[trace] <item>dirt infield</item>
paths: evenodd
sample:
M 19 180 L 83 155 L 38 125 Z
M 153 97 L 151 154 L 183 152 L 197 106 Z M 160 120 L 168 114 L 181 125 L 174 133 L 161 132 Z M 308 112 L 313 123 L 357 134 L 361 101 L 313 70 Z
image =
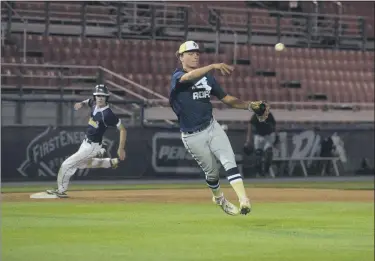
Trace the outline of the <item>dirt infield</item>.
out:
M 52 200 L 88 202 L 151 202 L 160 203 L 203 202 L 209 202 L 211 195 L 210 191 L 206 189 L 158 189 L 156 190 L 111 190 L 107 191 L 103 190 L 95 191 L 74 191 L 68 192 L 70 199 L 48 199 L 50 201 Z M 296 202 L 331 201 L 374 202 L 374 192 L 371 190 L 338 190 L 316 189 L 286 189 L 264 188 L 251 188 L 248 192 L 252 202 Z M 32 193 L 4 193 L 1 197 L 3 202 L 16 202 L 39 201 L 46 201 L 47 199 L 38 200 L 29 198 Z M 231 189 L 223 189 L 226 196 L 230 199 L 236 199 L 235 192 Z

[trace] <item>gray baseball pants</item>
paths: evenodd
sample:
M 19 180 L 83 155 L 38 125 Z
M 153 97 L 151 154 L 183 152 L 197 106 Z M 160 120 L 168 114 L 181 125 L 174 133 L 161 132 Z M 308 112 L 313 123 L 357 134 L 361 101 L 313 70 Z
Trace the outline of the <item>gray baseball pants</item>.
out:
M 210 188 L 214 189 L 219 186 L 219 176 L 220 162 L 227 174 L 227 179 L 231 182 L 242 178 L 237 167 L 233 150 L 227 135 L 223 129 L 217 121 L 213 119 L 208 127 L 202 131 L 190 134 L 182 132 L 181 137 L 185 147 L 205 173 L 207 183 Z

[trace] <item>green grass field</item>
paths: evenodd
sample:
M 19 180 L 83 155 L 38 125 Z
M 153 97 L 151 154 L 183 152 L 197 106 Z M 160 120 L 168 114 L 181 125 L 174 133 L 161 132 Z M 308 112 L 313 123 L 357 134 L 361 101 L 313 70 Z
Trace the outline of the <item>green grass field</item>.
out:
M 54 202 L 48 201 L 42 202 L 2 202 L 2 238 L 1 261 L 67 261 L 85 260 L 96 261 L 124 261 L 230 261 L 234 260 L 279 261 L 369 261 L 374 260 L 374 204 L 370 202 L 307 202 L 273 203 L 261 202 L 254 204 L 252 215 L 232 217 L 225 215 L 219 208 L 207 201 L 203 203 L 159 203 L 83 202 L 64 200 Z M 372 189 L 366 185 L 361 186 L 357 183 L 343 185 L 332 184 L 334 189 Z M 274 187 L 297 187 L 296 183 L 289 184 L 273 184 Z M 155 185 L 160 189 L 176 187 L 172 185 Z M 75 186 L 75 189 L 98 189 L 94 186 L 86 187 Z M 7 192 L 20 191 L 19 188 L 6 188 Z M 144 185 L 131 189 L 152 189 Z M 304 185 L 308 187 L 322 187 L 315 184 Z M 32 186 L 31 191 L 38 189 Z M 122 188 L 115 185 L 114 189 Z

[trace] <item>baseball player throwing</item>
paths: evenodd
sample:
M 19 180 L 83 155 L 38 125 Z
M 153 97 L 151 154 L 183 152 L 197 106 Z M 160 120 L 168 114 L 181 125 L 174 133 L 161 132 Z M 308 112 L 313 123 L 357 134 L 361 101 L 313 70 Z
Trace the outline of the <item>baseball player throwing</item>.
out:
M 225 132 L 213 117 L 212 112 L 212 105 L 210 101 L 210 96 L 214 95 L 224 103 L 234 108 L 241 109 L 252 110 L 265 118 L 267 118 L 264 108 L 268 106 L 265 102 L 260 101 L 256 102 L 245 102 L 227 94 L 220 86 L 215 79 L 209 72 L 213 70 L 219 70 L 224 75 L 229 75 L 234 69 L 233 67 L 223 63 L 213 64 L 203 67 L 199 67 L 199 58 L 200 54 L 198 44 L 193 41 L 187 41 L 181 45 L 176 54 L 182 64 L 182 69 L 176 69 L 173 73 L 171 80 L 170 97 L 170 104 L 177 117 L 179 122 L 182 140 L 185 147 L 196 161 L 204 172 L 207 185 L 211 189 L 213 196 L 213 201 L 222 208 L 224 212 L 230 215 L 247 214 L 251 211 L 251 205 L 245 190 L 242 177 L 238 169 L 230 142 Z M 226 172 L 228 180 L 238 196 L 240 208 L 229 202 L 224 196 L 220 188 L 219 177 L 219 161 L 224 168 Z
M 92 109 L 86 132 L 86 137 L 83 141 L 78 151 L 63 162 L 59 170 L 57 181 L 58 188 L 53 190 L 47 190 L 47 194 L 55 195 L 60 198 L 65 198 L 69 196 L 66 194 L 71 176 L 73 176 L 77 169 L 94 168 L 115 168 L 118 166 L 119 160 L 125 160 L 125 154 L 126 130 L 122 124 L 120 119 L 115 115 L 109 107 L 108 104 L 109 92 L 105 85 L 97 85 L 93 94 L 93 98 L 88 99 L 74 105 L 75 110 L 78 110 L 84 106 L 88 106 Z M 120 132 L 120 141 L 118 151 L 117 151 L 119 158 L 99 158 L 98 155 L 102 155 L 105 151 L 102 147 L 102 141 L 105 131 L 110 126 L 117 127 Z

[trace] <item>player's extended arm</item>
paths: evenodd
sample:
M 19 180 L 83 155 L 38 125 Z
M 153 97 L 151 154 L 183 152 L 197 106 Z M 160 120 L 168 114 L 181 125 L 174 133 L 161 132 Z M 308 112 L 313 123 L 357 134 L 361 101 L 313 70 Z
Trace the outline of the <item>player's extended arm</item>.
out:
M 181 77 L 180 82 L 192 81 L 190 80 L 192 80 L 201 78 L 209 72 L 215 69 L 220 70 L 223 75 L 229 75 L 234 69 L 235 68 L 224 63 L 219 63 L 217 64 L 213 64 L 203 67 L 195 69 L 187 73 L 186 73 Z
M 225 97 L 221 99 L 222 102 L 234 108 L 239 109 L 245 109 L 251 111 L 253 111 L 257 116 L 260 121 L 263 121 L 267 119 L 269 110 L 269 106 L 266 102 L 262 101 L 243 101 L 233 96 L 227 95 Z
M 89 105 L 90 101 L 90 99 L 87 99 L 81 102 L 75 103 L 74 108 L 75 110 L 79 110 L 80 109 L 84 106 L 87 105 L 85 106 Z
M 251 110 L 251 104 L 254 102 L 250 101 L 243 101 L 235 97 L 230 95 L 226 95 L 223 99 L 221 99 L 222 102 L 234 108 L 238 109 Z
M 125 151 L 125 147 L 127 136 L 127 132 L 125 128 L 121 123 L 118 128 L 120 132 L 120 140 L 118 150 L 118 155 L 120 159 L 120 160 L 124 160 L 126 155 Z

